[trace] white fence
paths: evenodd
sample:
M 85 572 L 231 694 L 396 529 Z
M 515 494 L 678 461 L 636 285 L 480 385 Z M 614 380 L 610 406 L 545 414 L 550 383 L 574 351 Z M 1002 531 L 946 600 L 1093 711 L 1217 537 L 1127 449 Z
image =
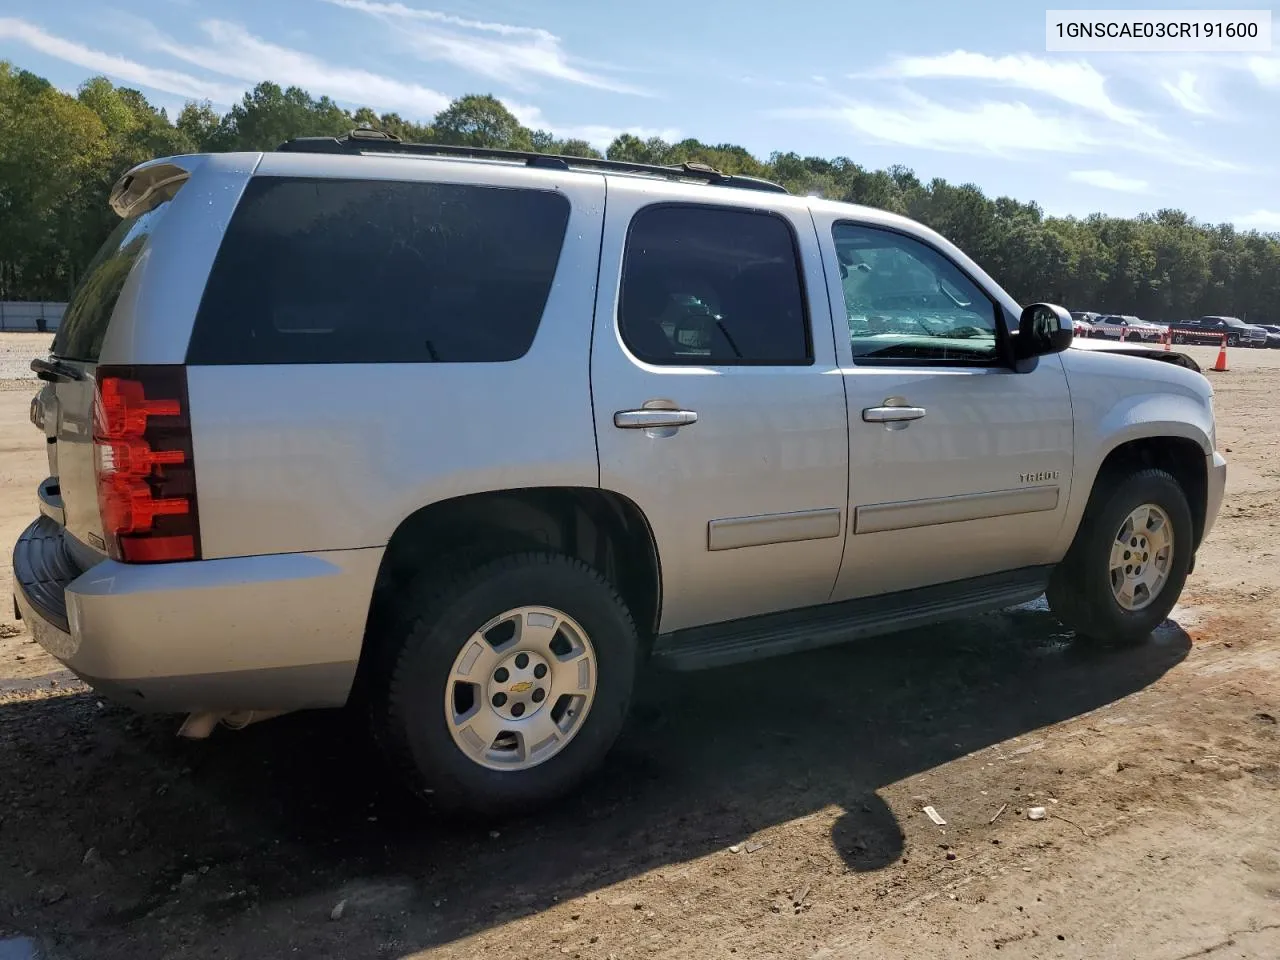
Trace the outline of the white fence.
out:
M 67 305 L 66 303 L 38 302 L 0 301 L 0 331 L 56 331 Z

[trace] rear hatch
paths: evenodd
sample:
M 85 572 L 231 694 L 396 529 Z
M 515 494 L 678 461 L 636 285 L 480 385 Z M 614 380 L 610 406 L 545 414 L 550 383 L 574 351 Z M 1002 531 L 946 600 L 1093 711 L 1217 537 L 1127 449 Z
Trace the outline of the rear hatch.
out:
M 35 359 L 31 367 L 46 384 L 35 400 L 32 420 L 43 427 L 49 449 L 50 479 L 40 489 L 44 515 L 62 523 L 75 540 L 66 544 L 84 567 L 106 555 L 107 547 L 99 508 L 94 445 L 94 409 L 98 360 L 109 328 L 122 300 L 133 268 L 146 253 L 152 234 L 182 182 L 177 178 L 165 183 L 153 183 L 150 193 L 134 204 L 112 231 L 82 275 L 57 330 L 49 356 Z

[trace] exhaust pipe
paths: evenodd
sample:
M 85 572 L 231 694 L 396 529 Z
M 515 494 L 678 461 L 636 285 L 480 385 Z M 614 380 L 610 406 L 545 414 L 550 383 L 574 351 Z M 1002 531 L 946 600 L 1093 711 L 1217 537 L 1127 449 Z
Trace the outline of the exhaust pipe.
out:
M 239 731 L 252 724 L 277 717 L 291 711 L 285 710 L 244 710 L 227 712 L 213 711 L 194 712 L 188 715 L 178 730 L 177 736 L 189 739 L 207 739 L 219 723 L 230 729 Z
M 214 712 L 190 713 L 178 730 L 178 736 L 190 739 L 207 739 L 219 721 L 221 714 Z

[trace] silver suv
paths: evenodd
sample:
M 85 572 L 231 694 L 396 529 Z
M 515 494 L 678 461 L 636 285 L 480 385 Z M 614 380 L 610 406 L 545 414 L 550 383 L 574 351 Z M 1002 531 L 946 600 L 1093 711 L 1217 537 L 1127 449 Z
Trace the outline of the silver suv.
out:
M 1216 453 L 1211 385 L 1182 354 L 1085 341 L 1073 349 L 1071 316 L 1048 304 L 1022 308 L 961 251 L 925 227 L 890 213 L 807 197 L 694 165 L 672 168 L 402 144 L 365 135 L 292 141 L 271 153 L 184 156 L 146 163 L 122 177 L 110 200 L 121 221 L 85 275 L 47 356 L 32 362 L 44 383 L 31 414 L 46 435 L 50 477 L 38 487 L 40 514 L 14 548 L 16 604 L 37 640 L 97 690 L 142 710 L 184 712 L 191 737 L 279 712 L 360 703 L 396 767 L 445 807 L 501 813 L 566 793 L 606 754 L 623 725 L 638 667 L 646 660 L 690 670 L 798 651 L 1030 601 L 1046 592 L 1054 613 L 1083 636 L 1107 642 L 1139 641 L 1169 614 L 1222 501 L 1226 462 Z

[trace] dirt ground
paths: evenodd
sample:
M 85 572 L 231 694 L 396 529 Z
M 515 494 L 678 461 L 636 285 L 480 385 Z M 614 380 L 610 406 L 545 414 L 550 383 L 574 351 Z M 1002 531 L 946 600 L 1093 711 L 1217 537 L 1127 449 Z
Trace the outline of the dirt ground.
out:
M 4 604 L 0 632 L 0 938 L 30 938 L 50 958 L 545 958 L 955 958 L 977 956 L 1098 959 L 1280 958 L 1280 659 L 1277 540 L 1280 512 L 1280 351 L 1231 351 L 1231 372 L 1215 375 L 1220 442 L 1231 462 L 1226 504 L 1173 619 L 1141 648 L 1103 654 L 1082 649 L 1037 605 L 896 638 L 696 675 L 647 675 L 630 726 L 604 773 L 575 799 L 536 819 L 499 825 L 447 823 L 387 783 L 360 732 L 343 714 L 295 715 L 194 743 L 175 739 L 176 719 L 139 717 L 101 702 L 32 644 Z M 42 441 L 26 417 L 35 380 L 0 384 L 0 541 L 9 545 L 34 513 L 34 486 L 46 471 Z M 0 367 L 18 377 L 48 337 L 0 334 Z M 23 953 L 18 939 L 0 942 L 0 958 Z M 6 545 L 0 595 L 11 589 Z M 929 804 L 948 822 L 938 827 L 921 810 Z M 1190 347 L 1206 368 L 1216 351 Z M 1047 819 L 1028 820 L 1030 807 L 1045 806 Z

